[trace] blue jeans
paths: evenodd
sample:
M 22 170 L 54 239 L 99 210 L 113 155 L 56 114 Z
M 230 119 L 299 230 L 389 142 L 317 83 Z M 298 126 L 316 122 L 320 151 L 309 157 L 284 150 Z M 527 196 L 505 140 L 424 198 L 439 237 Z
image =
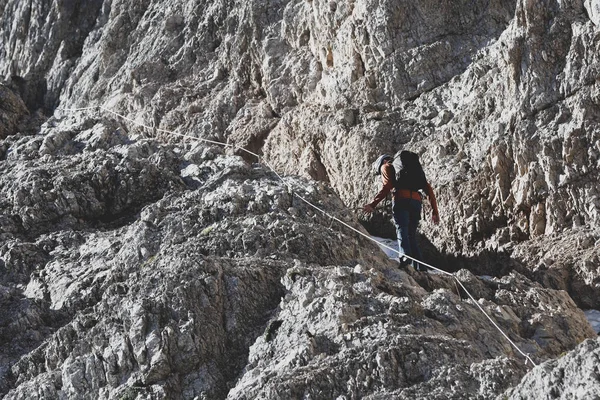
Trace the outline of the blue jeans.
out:
M 401 198 L 403 199 L 394 199 L 392 204 L 394 221 L 396 228 L 397 238 L 399 246 L 399 253 L 421 260 L 422 256 L 416 240 L 416 234 L 421 216 L 422 202 L 414 199 Z M 417 270 L 419 268 L 418 263 L 413 261 L 412 264 Z

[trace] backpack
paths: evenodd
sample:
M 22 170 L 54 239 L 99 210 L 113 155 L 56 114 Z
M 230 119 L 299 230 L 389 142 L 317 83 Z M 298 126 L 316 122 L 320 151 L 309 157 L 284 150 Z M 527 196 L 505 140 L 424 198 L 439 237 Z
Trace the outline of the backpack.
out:
M 403 149 L 400 154 L 400 161 L 396 171 L 396 180 L 395 189 L 407 189 L 412 191 L 425 190 L 427 185 L 425 174 L 420 163 L 418 154 Z M 395 162 L 398 163 L 396 157 Z
M 387 154 L 383 154 L 374 162 L 373 162 L 371 167 L 374 174 L 375 175 L 380 175 L 381 173 L 381 167 L 383 164 L 384 160 L 389 159 L 393 159 L 395 158 Z

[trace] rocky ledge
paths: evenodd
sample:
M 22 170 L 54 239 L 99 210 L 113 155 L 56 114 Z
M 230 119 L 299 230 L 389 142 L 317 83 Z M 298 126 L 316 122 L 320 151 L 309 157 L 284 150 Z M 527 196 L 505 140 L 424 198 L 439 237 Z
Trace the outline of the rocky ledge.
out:
M 7 399 L 98 398 L 150 399 L 299 398 L 475 398 L 596 395 L 597 371 L 586 366 L 579 381 L 571 366 L 595 361 L 594 334 L 578 307 L 600 308 L 598 168 L 600 164 L 599 0 L 546 1 L 530 0 L 409 1 L 349 0 L 218 0 L 211 2 L 166 0 L 0 1 L 0 395 Z M 305 198 L 359 231 L 384 234 L 391 226 L 384 206 L 368 221 L 351 211 L 373 197 L 378 185 L 368 167 L 377 155 L 405 148 L 419 152 L 442 209 L 441 226 L 422 224 L 428 261 L 454 272 L 474 296 L 471 300 L 451 277 L 400 270 L 373 243 L 306 203 Z M 477 306 L 483 307 L 518 347 L 540 365 L 534 369 L 493 327 Z M 261 155 L 262 164 L 241 147 Z M 549 382 L 548 392 L 534 382 Z
M 81 124 L 68 119 L 49 121 L 37 136 L 17 135 L 3 140 L 4 156 L 0 186 L 2 197 L 1 295 L 2 391 L 5 399 L 92 398 L 209 398 L 406 398 L 491 398 L 516 385 L 531 366 L 493 326 L 450 276 L 400 270 L 374 243 L 330 218 L 334 216 L 361 231 L 359 223 L 329 186 L 293 177 L 280 177 L 262 164 L 248 162 L 217 147 L 196 141 L 170 145 L 129 133 L 118 121 L 92 118 Z M 463 269 L 456 275 L 517 346 L 538 363 L 558 356 L 595 334 L 566 291 L 547 289 L 515 272 L 502 278 L 480 278 Z

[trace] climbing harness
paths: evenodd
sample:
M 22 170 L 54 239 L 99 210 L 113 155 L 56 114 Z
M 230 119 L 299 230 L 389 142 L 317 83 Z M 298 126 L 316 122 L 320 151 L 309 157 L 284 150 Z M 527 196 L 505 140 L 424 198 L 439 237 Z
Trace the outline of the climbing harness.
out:
M 335 221 L 356 233 L 399 255 L 407 258 L 442 274 L 452 277 L 456 283 L 460 286 L 476 306 L 511 345 L 515 349 L 525 358 L 525 365 L 530 361 L 533 366 L 537 366 L 528 353 L 523 352 L 508 336 L 488 314 L 461 282 L 454 273 L 448 272 L 405 254 L 401 254 L 398 250 L 383 243 L 380 243 L 370 236 L 360 231 L 314 204 L 309 201 L 295 191 L 291 185 L 265 160 L 258 154 L 241 147 L 226 143 L 183 134 L 176 132 L 145 125 L 107 108 L 103 106 L 96 106 L 92 107 L 74 108 L 69 109 L 63 108 L 58 108 L 59 111 L 77 111 L 102 110 L 118 117 L 140 127 L 148 129 L 153 132 L 170 134 L 185 138 L 240 150 L 255 157 L 273 172 L 277 177 L 287 188 L 290 193 L 295 196 L 308 205 L 331 219 L 330 229 Z

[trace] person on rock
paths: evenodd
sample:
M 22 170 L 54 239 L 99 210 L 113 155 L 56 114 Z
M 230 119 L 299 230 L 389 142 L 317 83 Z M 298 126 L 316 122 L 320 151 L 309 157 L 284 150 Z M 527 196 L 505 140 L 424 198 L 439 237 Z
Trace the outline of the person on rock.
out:
M 403 267 L 411 263 L 416 270 L 424 268 L 414 261 L 404 256 L 405 255 L 417 260 L 421 260 L 422 256 L 416 238 L 416 234 L 421 216 L 423 191 L 427 196 L 432 207 L 432 222 L 437 225 L 440 221 L 437 203 L 433 190 L 426 178 L 416 153 L 404 150 L 400 154 L 400 166 L 397 174 L 393 164 L 394 158 L 386 154 L 380 156 L 373 164 L 374 172 L 382 177 L 383 186 L 372 202 L 363 206 L 363 210 L 368 213 L 373 212 L 378 203 L 384 199 L 390 191 L 393 195 L 392 209 L 399 247 L 399 261 Z

